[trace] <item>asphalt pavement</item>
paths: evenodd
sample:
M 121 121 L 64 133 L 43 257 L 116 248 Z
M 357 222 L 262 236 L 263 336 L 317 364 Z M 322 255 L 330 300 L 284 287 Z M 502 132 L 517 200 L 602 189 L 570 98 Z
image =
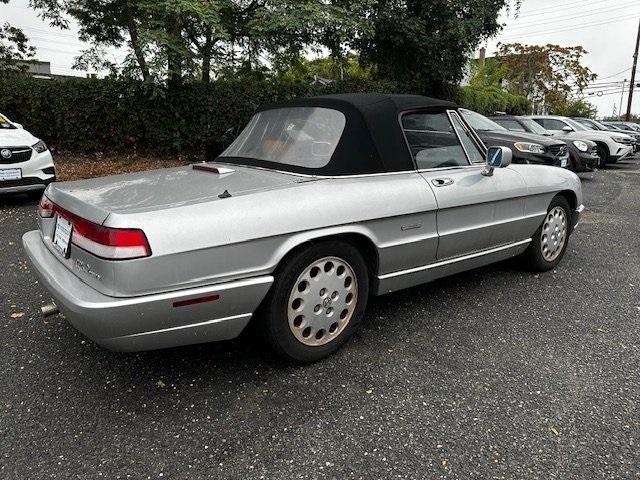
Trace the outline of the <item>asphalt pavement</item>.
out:
M 502 263 L 372 300 L 360 334 L 335 356 L 311 366 L 293 367 L 283 364 L 250 335 L 228 342 L 133 354 L 111 353 L 86 340 L 59 316 L 43 320 L 38 308 L 49 299 L 29 268 L 21 246 L 21 234 L 36 227 L 35 201 L 20 197 L 0 198 L 0 479 L 90 479 L 97 478 L 244 479 L 396 479 L 640 479 L 640 160 L 631 160 L 582 177 L 587 210 L 562 263 L 555 271 L 537 276 L 520 270 L 515 262 Z

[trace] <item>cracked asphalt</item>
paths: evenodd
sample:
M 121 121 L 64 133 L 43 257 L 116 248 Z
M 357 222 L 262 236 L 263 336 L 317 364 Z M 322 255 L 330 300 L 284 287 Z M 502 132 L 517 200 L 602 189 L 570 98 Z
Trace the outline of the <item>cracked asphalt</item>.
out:
M 311 366 L 293 367 L 282 364 L 251 335 L 229 342 L 134 354 L 111 353 L 86 340 L 59 316 L 43 321 L 38 308 L 49 299 L 28 267 L 21 245 L 21 234 L 36 227 L 34 201 L 19 196 L 0 199 L 0 479 L 170 478 L 175 479 L 419 478 L 440 479 L 640 479 L 640 160 L 631 160 L 595 173 L 582 175 L 587 211 L 562 263 L 555 271 L 535 276 L 520 270 L 514 262 L 502 263 L 372 300 L 360 334 L 335 356 Z

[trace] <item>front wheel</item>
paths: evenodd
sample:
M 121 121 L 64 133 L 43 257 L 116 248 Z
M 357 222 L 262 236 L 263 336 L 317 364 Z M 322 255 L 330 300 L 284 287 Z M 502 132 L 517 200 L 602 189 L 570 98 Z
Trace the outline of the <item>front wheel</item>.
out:
M 566 251 L 568 244 L 570 232 L 570 228 L 571 210 L 568 202 L 564 196 L 555 196 L 550 204 L 546 215 L 541 225 L 534 235 L 529 246 L 522 256 L 530 270 L 543 272 L 548 271 L 556 267 L 560 262 Z
M 607 148 L 603 145 L 598 144 L 596 148 L 598 156 L 599 156 L 599 166 L 600 168 L 604 168 L 609 161 L 609 153 Z
M 264 306 L 261 326 L 267 341 L 275 351 L 286 360 L 301 363 L 314 362 L 334 353 L 351 337 L 361 320 L 366 307 L 369 288 L 369 277 L 366 263 L 359 251 L 349 243 L 338 241 L 329 241 L 311 245 L 290 257 L 276 275 L 276 279 Z

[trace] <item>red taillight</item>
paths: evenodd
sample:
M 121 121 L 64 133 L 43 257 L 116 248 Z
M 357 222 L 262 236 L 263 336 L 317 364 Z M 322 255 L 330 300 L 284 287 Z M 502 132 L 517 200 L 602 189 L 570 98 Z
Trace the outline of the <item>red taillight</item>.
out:
M 53 217 L 54 213 L 54 204 L 43 194 L 41 198 L 40 202 L 38 206 L 38 213 L 40 217 L 45 218 L 49 218 Z
M 115 260 L 127 260 L 151 256 L 151 250 L 145 234 L 141 229 L 126 229 L 106 227 L 89 221 L 58 206 L 43 196 L 39 209 L 40 215 L 44 218 L 49 218 L 56 214 L 64 218 L 72 223 L 72 232 L 71 243 L 101 258 Z
M 147 239 L 143 231 L 138 229 L 116 229 L 102 226 L 77 217 L 71 220 L 73 225 L 72 238 L 72 243 L 81 248 L 101 258 L 118 260 L 140 258 L 150 256 L 151 252 Z

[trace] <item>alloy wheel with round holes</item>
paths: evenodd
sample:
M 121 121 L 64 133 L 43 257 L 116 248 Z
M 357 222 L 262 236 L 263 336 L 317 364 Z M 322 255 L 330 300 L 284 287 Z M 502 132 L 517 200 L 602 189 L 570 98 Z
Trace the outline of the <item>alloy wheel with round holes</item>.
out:
M 556 267 L 566 252 L 571 232 L 571 209 L 567 200 L 564 196 L 558 195 L 551 202 L 542 223 L 532 238 L 530 245 L 523 254 L 523 258 L 531 270 L 538 271 L 547 271 Z
M 368 266 L 359 250 L 349 243 L 335 240 L 312 244 L 294 254 L 283 262 L 276 273 L 274 284 L 263 305 L 260 325 L 267 340 L 278 354 L 288 360 L 300 363 L 313 362 L 332 354 L 348 340 L 361 321 L 366 306 L 369 288 Z
M 309 346 L 317 346 L 326 344 L 341 333 L 348 324 L 355 310 L 358 296 L 358 284 L 354 270 L 345 260 L 335 257 L 325 257 L 311 263 L 298 277 L 289 295 L 288 312 L 288 320 L 290 329 L 298 341 Z

